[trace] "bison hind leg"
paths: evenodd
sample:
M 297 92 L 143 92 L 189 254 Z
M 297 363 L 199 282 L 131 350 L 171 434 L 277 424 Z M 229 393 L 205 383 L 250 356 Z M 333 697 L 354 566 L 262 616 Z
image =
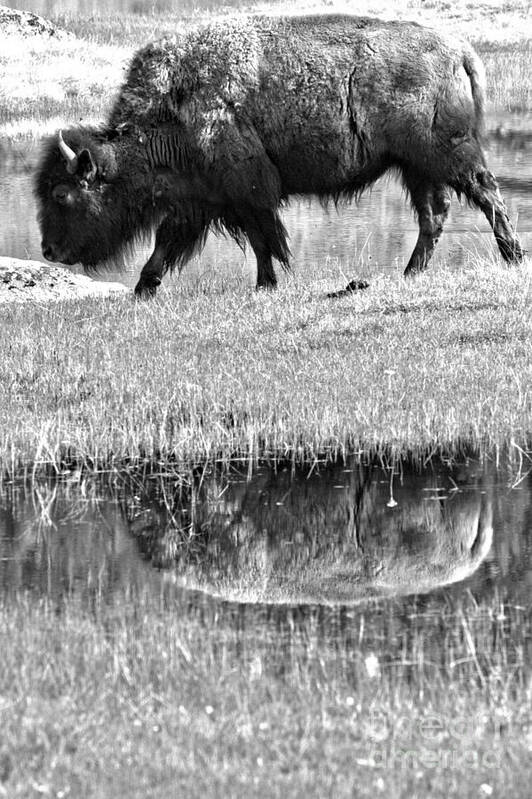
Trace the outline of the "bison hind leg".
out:
M 442 232 L 445 221 L 448 215 L 451 202 L 450 189 L 444 185 L 435 185 L 422 176 L 405 171 L 403 177 L 404 183 L 410 195 L 412 203 L 417 215 L 419 227 L 419 235 L 415 247 L 404 272 L 405 276 L 410 276 L 426 269 Z
M 484 214 L 493 230 L 499 250 L 504 260 L 509 263 L 521 261 L 524 256 L 524 251 L 518 238 L 510 222 L 505 204 L 494 176 L 488 169 L 483 166 L 471 173 L 461 182 L 455 186 L 457 194 L 464 193 L 469 203 L 479 208 Z

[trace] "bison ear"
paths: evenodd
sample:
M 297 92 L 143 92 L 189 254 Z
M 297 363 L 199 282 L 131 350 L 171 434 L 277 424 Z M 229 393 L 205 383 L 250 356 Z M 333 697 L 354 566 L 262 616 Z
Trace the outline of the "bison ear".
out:
M 88 182 L 89 183 L 93 182 L 97 173 L 97 167 L 88 149 L 84 149 L 80 153 L 78 157 L 77 169 L 76 171 L 79 178 Z

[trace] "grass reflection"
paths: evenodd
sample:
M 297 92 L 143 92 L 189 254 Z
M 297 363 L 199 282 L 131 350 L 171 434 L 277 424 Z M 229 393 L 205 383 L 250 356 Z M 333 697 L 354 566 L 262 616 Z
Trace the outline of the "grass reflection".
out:
M 182 602 L 168 587 L 158 596 L 131 596 L 129 602 L 84 611 L 72 598 L 59 607 L 22 598 L 0 609 L 0 635 L 11 644 L 2 648 L 0 678 L 3 703 L 3 741 L 4 785 L 10 796 L 25 796 L 33 782 L 46 785 L 53 796 L 67 789 L 81 796 L 160 795 L 162 774 L 168 790 L 187 796 L 298 794 L 305 785 L 312 795 L 348 796 L 355 787 L 362 797 L 379 789 L 396 798 L 415 785 L 420 794 L 461 796 L 476 793 L 481 783 L 519 796 L 529 772 L 514 765 L 527 762 L 529 755 L 530 704 L 522 699 L 530 689 L 529 663 L 522 645 L 531 634 L 531 612 L 504 603 L 503 596 L 479 605 L 467 597 L 455 604 L 409 602 L 398 612 L 391 605 L 379 612 L 347 612 L 325 609 L 278 611 Z M 131 773 L 137 785 L 131 794 Z

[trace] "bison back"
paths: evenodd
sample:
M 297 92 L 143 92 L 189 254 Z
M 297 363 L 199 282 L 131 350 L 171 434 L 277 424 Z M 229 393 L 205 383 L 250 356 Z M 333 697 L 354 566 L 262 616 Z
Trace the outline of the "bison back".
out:
M 174 128 L 171 160 L 182 165 L 185 150 L 191 168 L 207 173 L 223 185 L 228 196 L 244 196 L 256 204 L 269 205 L 279 197 L 297 193 L 331 195 L 351 194 L 362 189 L 390 166 L 408 164 L 420 171 L 448 173 L 449 164 L 460 171 L 460 160 L 468 158 L 468 146 L 476 141 L 481 121 L 484 92 L 481 65 L 470 47 L 415 24 L 336 15 L 303 17 L 250 17 L 214 23 L 192 29 L 177 37 L 151 44 L 137 53 L 110 118 L 111 125 L 132 124 L 144 132 L 170 123 Z

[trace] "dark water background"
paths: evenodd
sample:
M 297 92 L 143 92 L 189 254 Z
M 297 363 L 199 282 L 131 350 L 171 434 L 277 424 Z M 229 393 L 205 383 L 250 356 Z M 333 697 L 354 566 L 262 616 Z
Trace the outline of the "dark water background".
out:
M 403 271 L 414 246 L 418 232 L 416 220 L 399 184 L 393 177 L 383 177 L 357 204 L 325 210 L 316 202 L 294 201 L 282 214 L 289 233 L 295 272 L 315 275 L 325 269 L 339 277 Z M 32 195 L 32 176 L 39 154 L 40 144 L 18 142 L 15 146 L 0 142 L 0 255 L 42 260 L 34 199 Z M 489 121 L 493 134 L 490 139 L 489 164 L 499 180 L 512 221 L 516 224 L 526 250 L 532 250 L 532 121 L 528 128 L 519 117 L 500 116 Z M 454 198 L 451 213 L 431 266 L 444 264 L 459 267 L 476 258 L 496 254 L 496 246 L 489 225 L 480 212 L 461 204 Z M 186 266 L 180 279 L 187 281 L 209 276 L 213 271 L 229 276 L 241 276 L 252 284 L 255 279 L 255 261 L 251 250 L 246 257 L 234 243 L 211 235 L 203 253 Z M 104 279 L 120 280 L 130 287 L 135 284 L 140 270 L 149 255 L 149 248 L 140 248 L 127 262 L 123 273 L 104 273 Z M 494 125 L 503 126 L 503 133 L 496 135 Z

